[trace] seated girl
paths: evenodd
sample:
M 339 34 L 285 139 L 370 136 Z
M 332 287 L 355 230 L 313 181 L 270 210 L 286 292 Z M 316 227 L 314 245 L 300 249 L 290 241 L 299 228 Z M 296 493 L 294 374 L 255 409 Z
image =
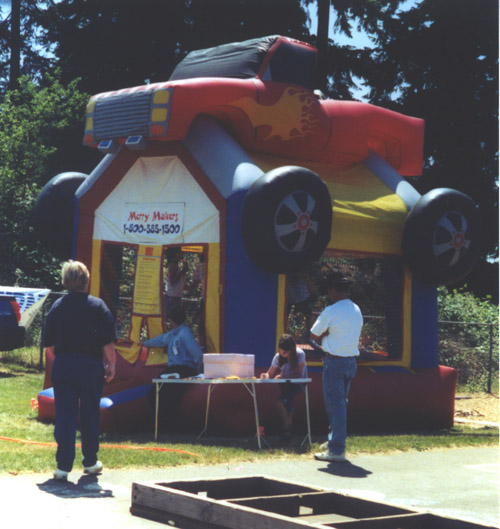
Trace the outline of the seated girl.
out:
M 278 352 L 274 357 L 268 371 L 261 374 L 261 378 L 280 378 L 284 379 L 299 378 L 307 378 L 307 370 L 305 354 L 303 350 L 297 347 L 293 336 L 287 334 L 283 334 L 280 339 L 278 345 Z M 303 390 L 303 385 L 299 384 L 280 384 L 281 392 L 277 402 L 278 409 L 282 424 L 282 431 L 284 436 L 289 438 L 291 435 L 291 429 L 295 396 Z

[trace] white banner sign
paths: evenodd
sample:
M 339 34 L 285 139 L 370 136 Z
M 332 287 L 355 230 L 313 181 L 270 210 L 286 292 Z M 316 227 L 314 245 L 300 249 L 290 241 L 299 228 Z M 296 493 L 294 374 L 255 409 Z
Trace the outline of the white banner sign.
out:
M 133 239 L 137 241 L 143 241 L 146 237 L 148 241 L 157 239 L 159 244 L 168 244 L 169 239 L 177 239 L 182 235 L 184 226 L 184 219 L 185 203 L 181 202 L 166 202 L 162 203 L 126 203 L 122 219 L 123 223 L 123 231 L 124 239 L 128 240 Z

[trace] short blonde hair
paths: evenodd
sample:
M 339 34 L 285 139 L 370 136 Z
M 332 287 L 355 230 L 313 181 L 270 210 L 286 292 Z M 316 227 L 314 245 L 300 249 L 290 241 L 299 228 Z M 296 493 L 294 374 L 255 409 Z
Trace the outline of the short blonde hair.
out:
M 84 290 L 84 288 L 89 281 L 90 275 L 86 265 L 78 261 L 69 260 L 63 264 L 62 271 L 62 284 L 71 292 L 76 292 Z

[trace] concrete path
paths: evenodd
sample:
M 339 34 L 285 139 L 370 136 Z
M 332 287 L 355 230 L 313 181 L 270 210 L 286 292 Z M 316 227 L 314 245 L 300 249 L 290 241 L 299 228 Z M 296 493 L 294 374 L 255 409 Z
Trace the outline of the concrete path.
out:
M 276 460 L 264 463 L 235 463 L 228 465 L 177 467 L 141 470 L 108 470 L 98 477 L 84 476 L 80 471 L 71 473 L 69 482 L 65 484 L 53 481 L 50 474 L 29 474 L 17 476 L 0 475 L 0 522 L 9 521 L 23 528 L 44 529 L 125 529 L 167 527 L 161 524 L 133 516 L 129 512 L 131 501 L 131 487 L 133 482 L 163 482 L 182 479 L 218 478 L 261 475 L 290 481 L 360 497 L 499 527 L 499 452 L 497 447 L 402 453 L 383 455 L 364 455 L 352 457 L 347 464 L 329 464 L 302 457 L 296 459 Z

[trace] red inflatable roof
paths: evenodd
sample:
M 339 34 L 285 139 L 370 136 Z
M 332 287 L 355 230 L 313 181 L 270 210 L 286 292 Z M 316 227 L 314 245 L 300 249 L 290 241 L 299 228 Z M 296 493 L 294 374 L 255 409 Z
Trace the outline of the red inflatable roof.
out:
M 284 37 L 274 36 L 192 52 L 175 68 L 170 81 L 99 94 L 92 97 L 88 105 L 84 145 L 97 146 L 101 143 L 134 141 L 138 137 L 160 141 L 184 140 L 193 121 L 199 115 L 210 115 L 222 123 L 245 149 L 279 155 L 296 160 L 311 160 L 343 165 L 359 163 L 368 157 L 370 150 L 375 151 L 404 176 L 416 176 L 422 172 L 424 121 L 365 103 L 317 98 L 312 89 L 317 50 L 308 44 Z

